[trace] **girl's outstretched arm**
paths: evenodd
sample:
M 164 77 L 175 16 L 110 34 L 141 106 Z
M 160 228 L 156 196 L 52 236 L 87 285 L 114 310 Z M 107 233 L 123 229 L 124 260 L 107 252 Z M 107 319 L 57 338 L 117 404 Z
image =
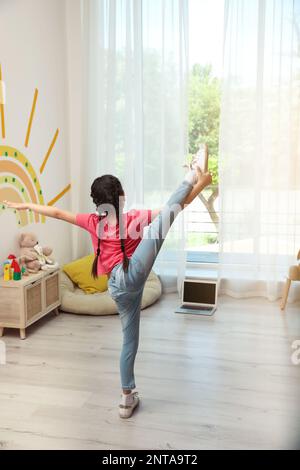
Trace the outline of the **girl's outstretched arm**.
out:
M 50 217 L 65 221 L 72 224 L 76 224 L 76 218 L 75 214 L 71 213 L 71 212 L 59 209 L 53 206 L 42 205 L 31 203 L 17 203 L 4 200 L 3 203 L 9 208 L 20 210 L 32 210 L 32 211 L 48 217 Z

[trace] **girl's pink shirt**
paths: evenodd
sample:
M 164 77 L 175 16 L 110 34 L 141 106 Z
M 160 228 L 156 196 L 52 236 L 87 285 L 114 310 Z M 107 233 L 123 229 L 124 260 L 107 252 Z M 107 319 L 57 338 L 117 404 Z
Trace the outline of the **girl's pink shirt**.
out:
M 100 233 L 100 255 L 98 259 L 98 275 L 110 273 L 114 266 L 123 261 L 123 254 L 121 250 L 121 245 L 119 235 L 119 226 L 109 225 L 105 217 L 102 219 L 99 227 L 99 216 L 93 213 L 82 213 L 76 215 L 76 225 L 88 231 L 91 235 L 94 252 L 97 253 L 98 239 L 98 233 Z M 140 242 L 143 236 L 143 231 L 145 227 L 151 223 L 151 210 L 135 210 L 135 209 L 123 214 L 123 228 L 124 232 L 123 237 L 125 241 L 125 249 L 127 257 L 130 258 Z

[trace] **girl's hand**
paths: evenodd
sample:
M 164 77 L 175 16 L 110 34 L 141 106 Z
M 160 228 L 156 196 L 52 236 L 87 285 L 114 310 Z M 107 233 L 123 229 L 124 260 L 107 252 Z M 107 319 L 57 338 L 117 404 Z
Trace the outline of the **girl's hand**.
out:
M 9 208 L 15 209 L 18 210 L 24 210 L 29 209 L 29 207 L 28 203 L 18 203 L 5 200 L 2 202 Z

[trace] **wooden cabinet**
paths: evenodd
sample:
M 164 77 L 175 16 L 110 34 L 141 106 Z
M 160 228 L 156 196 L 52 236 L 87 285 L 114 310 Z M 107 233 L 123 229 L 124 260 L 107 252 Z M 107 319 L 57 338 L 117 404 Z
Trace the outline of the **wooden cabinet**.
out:
M 57 315 L 61 297 L 60 290 L 60 271 L 57 269 L 53 271 L 40 271 L 39 273 L 25 276 L 19 281 L 8 281 L 0 280 L 0 336 L 2 336 L 5 328 L 19 328 L 21 340 L 26 338 L 25 331 L 27 327 L 48 313 L 54 310 Z

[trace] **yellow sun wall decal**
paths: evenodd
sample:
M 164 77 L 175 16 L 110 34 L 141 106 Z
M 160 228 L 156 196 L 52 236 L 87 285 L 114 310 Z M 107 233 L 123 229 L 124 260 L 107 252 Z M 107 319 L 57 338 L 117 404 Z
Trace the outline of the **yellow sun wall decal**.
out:
M 45 204 L 44 197 L 40 182 L 38 178 L 37 173 L 27 157 L 19 150 L 11 146 L 0 144 L 0 201 L 7 200 L 15 202 L 30 202 L 38 204 Z M 19 226 L 24 226 L 30 223 L 45 223 L 45 217 L 30 211 L 15 211 L 17 221 Z M 31 130 L 35 114 L 39 90 L 35 89 L 33 100 L 28 123 L 24 146 L 27 148 L 29 144 Z M 39 173 L 42 174 L 53 149 L 59 134 L 59 129 L 57 129 L 42 162 Z M 1 134 L 3 141 L 6 137 L 5 126 L 5 99 L 2 97 L 6 94 L 3 91 L 0 106 Z M 71 184 L 68 184 L 64 189 L 47 203 L 47 205 L 53 205 L 71 189 Z M 0 63 L 0 85 L 4 90 L 4 85 L 2 79 L 2 69 Z M 7 208 L 2 203 L 0 206 L 0 215 Z

